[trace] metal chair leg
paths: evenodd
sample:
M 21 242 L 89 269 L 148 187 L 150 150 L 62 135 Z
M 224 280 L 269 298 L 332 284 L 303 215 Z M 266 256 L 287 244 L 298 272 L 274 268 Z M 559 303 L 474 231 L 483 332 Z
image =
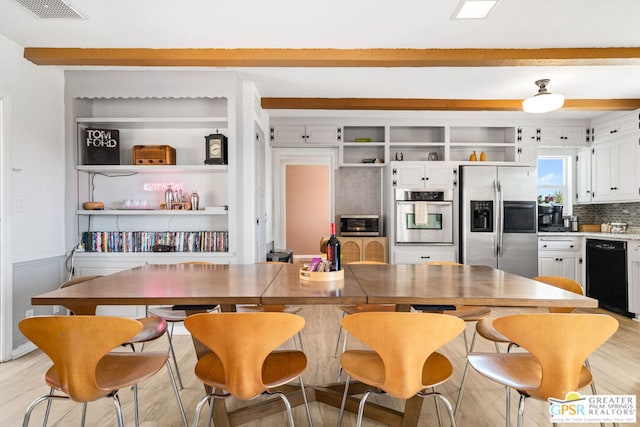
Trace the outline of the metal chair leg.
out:
M 312 421 L 309 404 L 306 393 L 302 377 L 301 375 L 299 378 L 300 382 L 300 385 L 304 402 L 305 407 L 308 419 L 309 427 L 312 427 L 313 424 Z
M 350 380 L 350 376 L 348 375 L 346 379 L 344 389 L 343 396 L 340 409 L 337 427 L 341 427 L 341 425 L 348 395 L 348 389 Z
M 114 404 L 118 421 L 118 426 L 120 427 L 124 427 L 124 424 L 122 410 L 120 401 L 118 396 L 116 391 L 116 393 L 113 393 Z
M 517 427 L 522 427 L 523 414 L 524 414 L 526 396 L 524 395 L 520 395 L 519 405 L 518 412 L 518 416 Z
M 505 387 L 506 393 L 505 401 L 506 403 L 505 413 L 506 427 L 510 427 L 510 387 Z
M 178 405 L 183 421 L 185 427 L 188 427 L 188 423 L 182 402 L 171 367 L 170 361 L 167 359 L 166 364 L 168 372 L 176 398 Z
M 432 389 L 434 397 L 434 400 L 437 418 L 439 427 L 442 427 L 442 419 L 440 411 L 439 402 L 439 400 L 437 396 L 436 388 L 434 386 Z
M 457 418 L 460 408 L 465 385 L 466 385 L 466 381 L 469 369 L 469 363 L 467 358 L 466 360 L 465 367 L 463 371 L 463 374 L 459 391 L 455 404 L 455 408 L 454 415 Z M 466 343 L 466 335 L 465 338 L 465 347 L 467 354 L 473 352 L 477 336 L 477 334 L 474 330 L 470 347 L 467 350 Z
M 178 383 L 180 387 L 180 389 L 184 389 L 183 383 L 181 377 L 179 369 L 172 342 L 173 331 L 174 327 L 174 322 L 171 322 L 171 326 L 170 330 L 166 332 L 169 342 L 169 348 L 174 362 L 176 373 L 176 375 L 178 379 Z
M 362 421 L 365 404 L 367 399 L 371 393 L 370 389 L 364 393 L 360 401 L 358 412 L 357 419 L 356 427 L 361 427 L 362 425 Z
M 45 412 L 43 423 L 43 427 L 46 427 L 48 420 L 49 415 L 50 413 L 51 403 L 52 403 L 51 399 L 47 399 L 47 406 Z M 53 395 L 54 393 L 54 389 L 52 388 L 50 388 L 50 393 L 48 394 Z M 84 427 L 84 423 L 81 425 Z

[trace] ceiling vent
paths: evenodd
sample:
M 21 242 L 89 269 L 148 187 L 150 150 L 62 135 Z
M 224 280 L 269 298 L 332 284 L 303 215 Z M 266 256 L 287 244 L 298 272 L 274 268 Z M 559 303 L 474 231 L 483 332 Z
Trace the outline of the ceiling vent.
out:
M 36 16 L 43 19 L 87 19 L 64 0 L 16 0 L 20 5 L 24 7 Z

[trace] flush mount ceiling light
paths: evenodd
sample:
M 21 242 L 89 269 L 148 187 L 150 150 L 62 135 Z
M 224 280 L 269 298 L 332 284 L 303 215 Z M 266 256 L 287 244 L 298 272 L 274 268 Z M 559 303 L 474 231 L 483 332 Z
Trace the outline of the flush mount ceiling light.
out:
M 523 100 L 523 111 L 530 113 L 544 113 L 556 110 L 562 107 L 564 103 L 564 96 L 559 94 L 553 94 L 547 91 L 546 87 L 549 83 L 549 79 L 536 80 L 535 84 L 539 87 L 538 93 L 533 96 Z
M 499 2 L 501 0 L 462 0 L 454 12 L 451 19 L 457 20 L 470 19 L 485 19 L 488 15 Z

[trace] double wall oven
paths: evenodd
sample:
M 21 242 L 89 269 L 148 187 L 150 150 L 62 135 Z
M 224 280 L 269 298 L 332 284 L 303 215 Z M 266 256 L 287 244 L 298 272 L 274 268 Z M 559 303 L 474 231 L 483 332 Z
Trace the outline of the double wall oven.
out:
M 395 189 L 396 216 L 395 220 L 396 226 L 396 244 L 400 245 L 431 244 L 453 244 L 453 199 L 452 191 L 424 191 Z

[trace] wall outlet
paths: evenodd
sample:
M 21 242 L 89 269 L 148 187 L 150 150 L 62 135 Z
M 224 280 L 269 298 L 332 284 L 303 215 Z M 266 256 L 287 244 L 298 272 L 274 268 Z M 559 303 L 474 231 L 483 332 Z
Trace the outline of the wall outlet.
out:
M 58 305 L 54 305 L 52 310 L 53 314 L 56 314 L 60 312 L 61 307 Z
M 34 310 L 32 309 L 28 309 L 30 310 L 26 310 L 25 315 L 25 317 L 30 317 L 34 316 Z

